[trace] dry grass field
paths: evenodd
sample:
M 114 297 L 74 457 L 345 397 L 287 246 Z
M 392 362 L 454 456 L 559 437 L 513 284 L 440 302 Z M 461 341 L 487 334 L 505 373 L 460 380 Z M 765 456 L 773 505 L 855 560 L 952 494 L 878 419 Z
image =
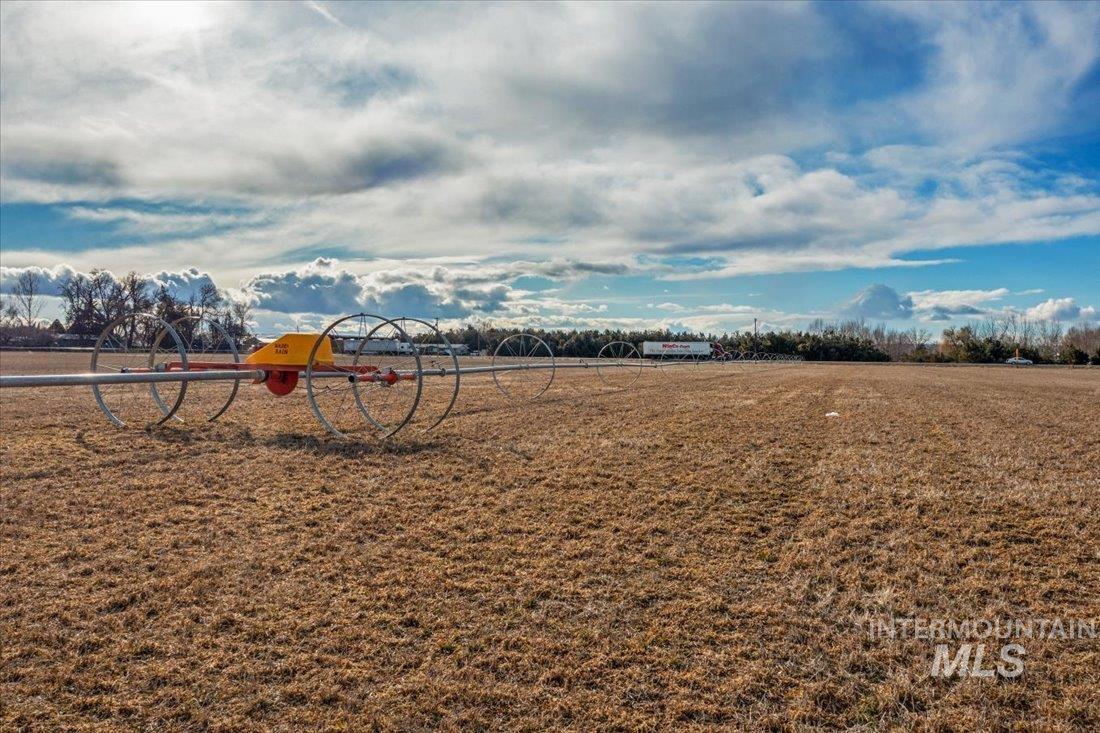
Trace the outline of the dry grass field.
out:
M 639 388 L 622 394 L 601 390 L 593 373 L 561 374 L 543 400 L 522 406 L 503 401 L 486 377 L 468 379 L 454 417 L 430 435 L 403 434 L 390 444 L 350 445 L 325 437 L 300 392 L 279 400 L 252 386 L 214 427 L 188 423 L 150 431 L 111 428 L 85 388 L 0 393 L 2 492 L 0 530 L 0 726 L 10 730 L 773 729 L 1085 730 L 1100 727 L 1100 640 L 1028 640 L 1024 675 L 1015 679 L 931 678 L 932 641 L 872 639 L 864 625 L 878 618 L 1097 618 L 1100 609 L 1100 370 L 808 365 L 643 375 Z M 81 370 L 86 358 L 4 353 L 3 372 Z

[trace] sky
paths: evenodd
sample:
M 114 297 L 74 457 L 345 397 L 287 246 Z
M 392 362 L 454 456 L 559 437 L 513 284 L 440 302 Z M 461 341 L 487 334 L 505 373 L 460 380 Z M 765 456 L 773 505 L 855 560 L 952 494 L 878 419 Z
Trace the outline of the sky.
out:
M 315 328 L 336 316 L 357 312 L 538 327 L 662 327 L 718 333 L 750 328 L 801 328 L 814 319 L 856 318 L 937 333 L 944 327 L 1009 313 L 1070 323 L 1100 318 L 1100 3 L 648 3 L 316 3 L 5 3 L 0 6 L 0 293 L 27 267 L 36 268 L 50 293 L 75 272 L 137 272 L 183 296 L 211 280 L 230 296 L 254 302 L 258 331 Z

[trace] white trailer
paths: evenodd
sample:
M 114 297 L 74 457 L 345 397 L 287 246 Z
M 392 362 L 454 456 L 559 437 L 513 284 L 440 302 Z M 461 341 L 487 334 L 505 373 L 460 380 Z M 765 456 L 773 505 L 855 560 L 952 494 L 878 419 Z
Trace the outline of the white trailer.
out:
M 453 350 L 454 356 L 466 356 L 470 355 L 470 348 L 465 344 L 461 343 L 448 345 L 443 343 L 427 343 L 425 344 L 418 344 L 417 347 L 421 354 L 430 355 L 449 355 Z
M 688 359 L 700 359 L 709 358 L 712 353 L 712 345 L 708 342 L 683 342 L 663 341 L 659 342 L 645 341 L 642 345 L 642 356 L 649 358 Z
M 412 354 L 413 350 L 410 344 L 399 339 L 392 339 L 372 338 L 368 339 L 344 338 L 342 346 L 343 353 L 356 353 L 362 343 L 361 354 Z

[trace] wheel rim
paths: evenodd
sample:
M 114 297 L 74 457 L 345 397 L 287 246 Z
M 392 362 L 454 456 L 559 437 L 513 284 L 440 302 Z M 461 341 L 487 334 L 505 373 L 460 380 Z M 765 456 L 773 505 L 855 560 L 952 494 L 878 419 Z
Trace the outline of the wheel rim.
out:
M 460 365 L 453 345 L 437 327 L 425 320 L 408 317 L 390 319 L 400 326 L 415 344 L 422 347 L 419 337 L 430 335 L 436 343 L 443 344 L 445 354 L 426 353 L 418 348 L 423 374 L 432 378 L 425 381 L 417 411 L 413 419 L 414 426 L 427 425 L 419 429 L 425 432 L 432 430 L 447 418 L 456 403 L 460 388 Z
M 622 341 L 614 341 L 604 345 L 598 353 L 596 365 L 597 373 L 602 382 L 613 389 L 625 389 L 630 387 L 636 382 L 640 375 L 643 367 L 641 357 L 637 349 L 633 344 Z
M 328 431 L 336 436 L 346 438 L 365 429 L 384 438 L 394 435 L 408 423 L 419 405 L 423 376 L 419 356 L 412 341 L 400 326 L 388 319 L 366 313 L 347 316 L 330 324 L 314 343 L 307 363 L 306 374 L 307 395 L 312 411 Z M 342 347 L 333 349 L 333 365 L 321 364 L 316 360 L 319 350 L 327 338 L 345 343 L 350 339 L 358 339 L 358 344 L 351 355 Z M 373 339 L 388 339 L 397 353 L 371 353 L 374 347 L 368 343 Z M 391 375 L 395 378 L 392 384 L 379 380 L 362 379 L 362 374 Z
M 491 366 L 521 367 L 504 371 L 493 371 L 493 378 L 498 390 L 506 397 L 528 401 L 536 399 L 544 393 L 552 384 L 556 369 L 553 353 L 546 342 L 532 334 L 523 333 L 510 336 L 500 342 L 494 352 Z
M 224 361 L 228 364 L 239 364 L 241 359 L 234 340 L 220 323 L 207 317 L 185 316 L 172 322 L 172 326 L 181 337 L 188 355 L 189 364 L 200 361 Z M 214 382 L 189 382 L 186 403 L 173 415 L 174 419 L 184 421 L 188 414 L 200 415 L 207 422 L 214 422 L 230 407 L 239 392 L 240 380 L 227 380 Z M 158 393 L 157 385 L 153 384 L 153 392 Z
M 91 371 L 102 373 L 141 373 L 166 371 L 169 362 L 177 362 L 185 372 L 188 367 L 186 351 L 182 340 L 171 324 L 156 316 L 144 312 L 119 316 L 105 327 L 96 342 L 91 361 Z M 158 425 L 171 418 L 182 404 L 187 388 L 187 382 L 181 381 L 174 383 L 162 383 L 159 391 L 156 384 L 115 384 L 93 385 L 92 390 L 100 409 L 112 423 L 121 428 L 129 424 Z

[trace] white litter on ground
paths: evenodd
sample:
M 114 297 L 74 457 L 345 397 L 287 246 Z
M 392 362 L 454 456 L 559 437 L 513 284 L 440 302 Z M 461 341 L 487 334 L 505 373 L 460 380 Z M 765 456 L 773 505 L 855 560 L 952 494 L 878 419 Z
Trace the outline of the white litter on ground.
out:
M 826 413 L 825 417 L 829 418 L 838 417 L 839 417 L 839 413 L 834 411 Z

